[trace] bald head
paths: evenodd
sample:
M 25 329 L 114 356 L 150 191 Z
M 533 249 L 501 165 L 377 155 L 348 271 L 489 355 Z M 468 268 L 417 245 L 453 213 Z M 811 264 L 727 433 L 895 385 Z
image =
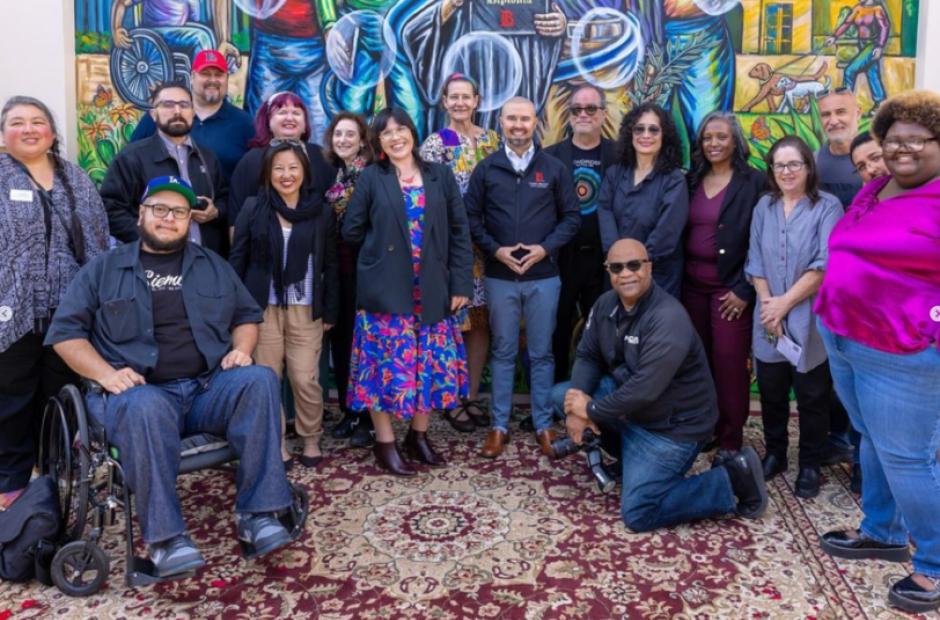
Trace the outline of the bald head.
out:
M 501 109 L 501 116 L 505 115 L 509 109 L 524 109 L 529 111 L 533 117 L 535 116 L 536 110 L 535 104 L 527 98 L 520 96 L 515 96 L 506 101 Z
M 514 152 L 520 155 L 524 154 L 532 145 L 535 128 L 537 124 L 536 109 L 534 104 L 529 100 L 523 97 L 513 97 L 504 104 L 501 111 L 500 123 L 505 141 Z
M 610 248 L 607 255 L 606 266 L 611 279 L 612 288 L 616 291 L 623 305 L 628 309 L 633 307 L 647 292 L 652 284 L 652 267 L 647 250 L 643 243 L 635 239 L 627 238 L 616 241 Z

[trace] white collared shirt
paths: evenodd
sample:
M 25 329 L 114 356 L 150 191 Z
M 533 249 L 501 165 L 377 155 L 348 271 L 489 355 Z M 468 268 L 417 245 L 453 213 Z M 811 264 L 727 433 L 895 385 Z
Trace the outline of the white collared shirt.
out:
M 535 144 L 533 142 L 525 153 L 518 155 L 512 150 L 508 144 L 505 147 L 508 158 L 515 171 L 520 174 L 525 171 L 533 158 L 535 150 Z

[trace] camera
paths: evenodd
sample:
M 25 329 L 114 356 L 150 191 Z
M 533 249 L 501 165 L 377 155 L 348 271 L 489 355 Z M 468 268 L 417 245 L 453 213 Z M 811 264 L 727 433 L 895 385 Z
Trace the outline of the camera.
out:
M 207 209 L 209 205 L 209 201 L 205 198 L 201 197 L 197 199 L 196 205 L 192 208 L 194 210 L 202 211 Z
M 610 493 L 614 489 L 616 482 L 608 471 L 603 462 L 600 437 L 593 432 L 589 427 L 583 431 L 581 445 L 576 444 L 571 437 L 564 437 L 551 443 L 556 458 L 563 458 L 581 450 L 585 455 L 586 462 L 599 490 L 603 493 Z

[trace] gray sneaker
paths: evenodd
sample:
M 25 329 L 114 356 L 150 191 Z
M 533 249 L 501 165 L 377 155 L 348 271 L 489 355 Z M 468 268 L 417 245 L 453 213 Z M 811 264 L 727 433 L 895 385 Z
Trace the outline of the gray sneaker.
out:
M 190 538 L 187 534 L 181 534 L 169 539 L 149 546 L 149 558 L 154 566 L 154 572 L 157 577 L 165 577 L 197 570 L 205 565 L 205 560 Z
M 239 539 L 244 545 L 252 549 L 251 557 L 267 553 L 286 545 L 291 542 L 290 534 L 281 522 L 270 513 L 262 513 L 258 514 L 242 514 L 237 516 L 237 528 Z

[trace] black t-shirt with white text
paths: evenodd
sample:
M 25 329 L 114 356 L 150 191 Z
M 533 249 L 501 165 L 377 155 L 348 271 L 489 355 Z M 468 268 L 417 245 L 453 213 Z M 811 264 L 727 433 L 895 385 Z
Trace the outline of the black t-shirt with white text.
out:
M 154 335 L 158 348 L 158 357 L 155 367 L 145 378 L 150 383 L 161 383 L 176 379 L 197 377 L 206 370 L 205 359 L 196 346 L 185 308 L 182 291 L 183 282 L 182 269 L 183 251 L 166 254 L 155 254 L 140 250 L 140 261 L 152 295 Z
M 581 225 L 577 234 L 569 243 L 570 247 L 579 248 L 588 246 L 601 248 L 597 210 L 597 201 L 604 172 L 602 168 L 601 145 L 589 150 L 583 150 L 572 144 L 572 168 L 575 191 L 579 205 L 581 217 Z

